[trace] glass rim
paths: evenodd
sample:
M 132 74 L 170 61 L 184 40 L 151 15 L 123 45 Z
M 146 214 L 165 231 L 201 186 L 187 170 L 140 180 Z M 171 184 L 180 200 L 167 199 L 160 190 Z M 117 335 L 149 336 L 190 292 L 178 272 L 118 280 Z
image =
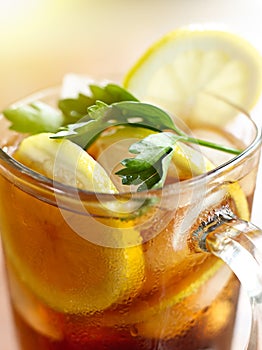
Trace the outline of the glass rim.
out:
M 81 197 L 98 195 L 109 199 L 119 197 L 131 196 L 138 198 L 160 194 L 163 190 L 167 193 L 176 193 L 176 188 L 178 188 L 180 193 L 182 189 L 186 189 L 196 185 L 200 185 L 208 182 L 229 168 L 238 164 L 250 154 L 260 147 L 262 143 L 262 128 L 258 126 L 252 118 L 252 113 L 249 113 L 234 104 L 234 108 L 238 109 L 242 114 L 246 116 L 252 125 L 256 133 L 254 138 L 251 142 L 242 152 L 209 171 L 191 178 L 168 184 L 161 188 L 145 190 L 140 192 L 132 191 L 124 191 L 117 193 L 94 192 L 78 188 L 58 182 L 39 173 L 29 168 L 16 160 L 1 148 L 0 149 L 0 158 L 15 170 L 22 173 L 28 177 L 28 181 L 32 179 L 37 182 L 40 188 L 61 194 L 70 197 L 77 192 Z M 56 93 L 61 89 L 61 85 L 57 85 L 38 90 L 8 105 L 14 107 L 27 103 L 38 100 L 44 97 L 51 96 Z M 4 117 L 1 110 L 0 117 Z M 225 103 L 229 103 L 228 101 L 224 101 Z

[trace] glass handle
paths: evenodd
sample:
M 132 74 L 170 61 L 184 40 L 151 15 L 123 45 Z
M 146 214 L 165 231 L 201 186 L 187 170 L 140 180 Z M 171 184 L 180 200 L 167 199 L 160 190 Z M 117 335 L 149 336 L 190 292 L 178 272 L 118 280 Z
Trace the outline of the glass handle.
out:
M 226 206 L 215 210 L 209 215 L 207 220 L 202 222 L 198 229 L 194 233 L 193 237 L 194 245 L 197 243 L 199 249 L 209 252 L 222 259 L 233 271 L 240 281 L 249 298 L 252 309 L 252 322 L 249 343 L 246 350 L 262 350 L 262 252 L 257 247 L 262 236 L 262 231 L 254 225 L 236 217 L 229 207 Z

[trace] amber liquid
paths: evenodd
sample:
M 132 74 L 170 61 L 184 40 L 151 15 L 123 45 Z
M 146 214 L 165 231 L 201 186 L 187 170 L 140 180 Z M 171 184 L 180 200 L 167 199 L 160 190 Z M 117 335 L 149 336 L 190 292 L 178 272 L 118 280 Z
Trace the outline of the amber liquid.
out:
M 134 248 L 110 248 L 97 245 L 77 234 L 67 223 L 59 208 L 21 190 L 6 179 L 0 177 L 0 217 L 11 299 L 21 350 L 156 350 L 229 350 L 231 345 L 239 288 L 239 284 L 227 266 L 210 254 L 203 252 L 195 253 L 190 243 L 193 230 L 199 226 L 193 223 L 184 234 L 183 239 L 179 236 L 179 225 L 187 213 L 185 208 L 169 209 L 169 200 L 158 216 L 148 219 L 148 211 L 141 211 L 137 220 L 148 222 L 146 228 L 138 233 L 142 235 L 142 242 Z M 120 228 L 124 221 L 108 216 L 103 223 Z M 86 231 L 94 232 L 93 218 L 86 218 L 84 225 Z M 151 232 L 168 217 L 168 224 L 151 237 Z M 131 219 L 124 222 L 125 227 L 135 227 L 136 222 Z M 77 213 L 71 212 L 71 220 L 76 221 L 82 220 Z M 255 182 L 250 178 L 246 180 L 250 184 Z
M 190 318 L 188 324 L 172 337 L 168 339 L 154 338 L 147 338 L 138 334 L 134 326 L 117 326 L 109 328 L 100 326 L 94 327 L 86 326 L 84 321 L 82 325 L 76 316 L 71 318 L 67 315 L 61 315 L 61 323 L 66 323 L 67 329 L 61 340 L 56 340 L 42 334 L 29 325 L 18 312 L 14 310 L 15 319 L 22 350 L 31 350 L 35 349 L 48 350 L 110 350 L 122 349 L 131 350 L 135 349 L 140 350 L 154 350 L 158 349 L 169 350 L 185 350 L 202 349 L 229 350 L 231 343 L 238 289 L 238 285 L 236 281 L 231 281 L 216 300 L 209 306 L 199 311 L 198 315 Z M 155 327 L 166 327 L 160 324 Z
M 5 181 L 1 179 L 2 195 L 9 198 L 15 196 L 17 201 L 1 201 L 6 204 L 1 207 L 3 236 L 13 311 L 22 350 L 74 350 L 135 349 L 152 350 L 161 349 L 172 350 L 176 349 L 191 350 L 208 349 L 225 350 L 230 349 L 237 302 L 239 285 L 227 267 L 216 258 L 206 253 L 194 253 L 185 238 L 178 251 L 173 247 L 176 236 L 177 222 L 183 216 L 184 208 L 178 210 L 165 228 L 156 236 L 144 242 L 130 254 L 131 248 L 112 248 L 99 247 L 76 234 L 66 223 L 58 208 L 27 194 Z M 99 288 L 103 290 L 105 283 L 109 283 L 107 294 L 112 288 L 112 296 L 118 288 L 123 289 L 124 296 L 117 296 L 111 303 L 110 294 L 108 305 L 97 310 L 89 309 L 89 296 L 85 289 L 97 292 L 97 299 L 101 298 Z M 120 258 L 114 259 L 115 266 L 110 266 L 115 253 L 121 257 L 121 249 L 125 249 L 125 256 L 135 255 L 134 272 L 131 265 L 128 278 L 133 278 L 135 282 L 127 287 L 127 281 L 122 283 L 121 279 L 126 278 L 117 272 L 123 263 Z M 117 274 L 108 282 L 107 277 L 112 273 L 111 268 Z M 7 220 L 13 212 L 18 214 L 11 220 Z M 112 257 L 103 265 L 100 261 Z M 89 286 L 95 282 L 94 290 Z M 143 270 L 139 265 L 143 260 Z M 101 265 L 106 270 L 101 273 Z M 144 257 L 140 262 L 137 256 Z M 188 231 L 188 238 L 193 232 Z

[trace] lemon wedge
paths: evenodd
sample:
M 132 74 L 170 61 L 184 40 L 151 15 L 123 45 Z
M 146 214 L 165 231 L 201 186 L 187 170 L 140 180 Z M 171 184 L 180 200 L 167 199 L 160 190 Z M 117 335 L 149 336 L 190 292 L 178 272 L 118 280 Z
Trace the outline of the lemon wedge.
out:
M 38 206 L 34 206 L 34 210 L 39 209 L 39 215 L 35 215 L 30 224 L 38 225 L 36 230 L 19 231 L 20 237 L 14 241 L 11 237 L 5 239 L 8 244 L 7 255 L 12 262 L 12 268 L 20 284 L 32 291 L 35 297 L 54 310 L 61 312 L 73 314 L 85 314 L 97 312 L 106 309 L 115 304 L 123 302 L 127 299 L 132 300 L 138 293 L 143 283 L 144 273 L 144 259 L 141 245 L 127 248 L 113 248 L 100 246 L 83 239 L 74 232 L 70 228 L 60 217 L 56 210 Z M 25 199 L 24 204 L 29 209 L 33 210 L 32 203 Z M 47 214 L 52 215 L 48 224 L 44 222 Z M 92 230 L 92 220 L 86 220 L 90 230 Z M 119 240 L 124 239 L 119 232 Z M 133 234 L 140 235 L 134 229 Z
M 215 167 L 201 152 L 191 147 L 186 144 L 179 142 L 177 142 L 174 149 L 174 154 L 172 158 L 172 162 L 169 171 L 169 176 L 172 176 L 173 171 L 175 177 L 179 179 L 188 179 L 202 174 L 210 171 Z
M 197 120 L 213 125 L 217 125 L 227 121 L 233 114 L 232 109 L 218 98 L 224 99 L 246 110 L 250 110 L 255 104 L 262 91 L 262 60 L 260 55 L 252 45 L 242 38 L 234 34 L 220 30 L 204 28 L 184 27 L 169 33 L 151 46 L 130 70 L 124 79 L 124 86 L 140 100 L 149 102 L 159 106 L 176 116 L 182 119 L 189 125 Z
M 126 157 L 131 156 L 127 152 L 128 147 L 133 143 L 154 133 L 153 131 L 145 128 L 136 128 L 129 126 L 114 127 L 108 132 L 103 133 L 87 151 L 95 158 L 99 160 L 107 169 L 112 169 L 113 172 L 120 169 L 115 167 Z M 168 177 L 175 179 L 186 179 L 194 177 L 192 176 L 197 176 L 214 169 L 214 166 L 200 151 L 181 142 L 176 142 L 174 149 L 174 153 L 169 170 Z M 119 183 L 117 187 L 121 187 Z
M 80 147 L 74 143 L 66 139 L 52 139 L 53 133 L 40 133 L 26 138 L 22 141 L 18 149 L 14 155 L 16 159 L 28 167 L 52 179 L 68 185 L 94 192 L 114 193 L 118 192 L 104 169 L 86 152 Z
M 96 232 L 97 222 L 93 216 L 69 212 L 68 221 L 58 207 L 47 204 L 21 192 L 17 189 L 13 189 L 18 202 L 22 204 L 16 208 L 16 219 L 6 231 L 10 230 L 10 234 L 4 235 L 7 242 L 7 254 L 12 262 L 12 268 L 18 276 L 19 282 L 33 291 L 38 298 L 50 307 L 61 312 L 74 313 L 91 313 L 103 310 L 114 304 L 135 297 L 143 284 L 144 274 L 144 260 L 142 248 L 142 239 L 139 231 L 134 229 L 131 222 L 126 229 L 116 219 L 113 225 L 104 221 L 100 226 L 100 232 Z M 89 191 L 95 191 L 117 193 L 116 189 L 105 171 L 94 159 L 78 146 L 68 140 L 50 139 L 51 133 L 44 133 L 31 136 L 22 141 L 13 157 L 28 167 L 46 176 L 53 178 L 66 184 L 79 187 Z M 88 234 L 97 234 L 102 236 L 107 226 L 110 226 L 111 242 L 115 241 L 115 246 L 106 246 L 95 244 L 88 239 Z M 87 235 L 87 240 L 72 228 L 71 222 L 76 222 L 83 227 Z M 130 235 L 137 245 L 130 246 L 128 240 Z M 13 238 L 13 231 L 20 233 Z

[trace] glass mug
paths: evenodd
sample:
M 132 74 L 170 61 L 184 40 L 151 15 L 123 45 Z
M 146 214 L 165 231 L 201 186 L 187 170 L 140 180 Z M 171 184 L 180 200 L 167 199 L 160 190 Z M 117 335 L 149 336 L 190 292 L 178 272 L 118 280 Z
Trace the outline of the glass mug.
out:
M 252 322 L 248 350 L 262 349 L 261 335 L 262 309 L 262 259 L 257 246 L 262 232 L 249 222 L 261 147 L 261 133 L 246 113 L 221 100 L 227 109 L 232 109 L 232 118 L 220 126 L 207 127 L 212 141 L 214 136 L 213 131 L 226 140 L 246 148 L 240 155 L 223 160 L 223 164 L 206 174 L 170 184 L 161 189 L 135 193 L 110 194 L 92 193 L 67 186 L 38 174 L 19 163 L 10 156 L 23 136 L 9 129 L 9 123 L 2 117 L 1 122 L 0 183 L 0 225 L 12 308 L 21 350 L 26 350 L 141 349 L 145 350 L 202 349 L 228 350 L 231 346 L 239 291 L 239 280 L 249 296 L 252 309 Z M 51 88 L 34 95 L 19 103 L 27 103 L 38 99 L 54 105 L 59 97 L 60 88 Z M 194 121 L 193 131 L 197 134 L 206 128 L 201 118 Z

